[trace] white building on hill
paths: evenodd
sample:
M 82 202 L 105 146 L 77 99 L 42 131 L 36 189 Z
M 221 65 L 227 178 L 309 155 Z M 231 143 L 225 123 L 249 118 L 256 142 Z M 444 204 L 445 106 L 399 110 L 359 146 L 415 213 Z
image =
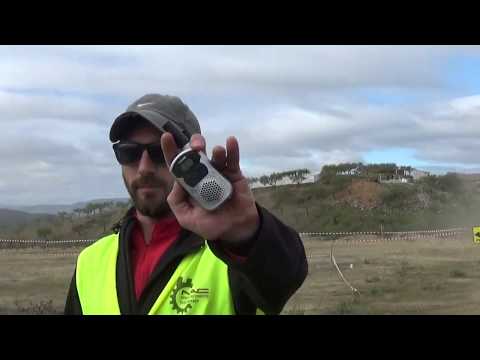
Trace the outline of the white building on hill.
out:
M 413 169 L 410 173 L 414 180 L 417 180 L 424 177 L 429 176 L 430 176 L 430 174 L 429 172 L 415 169 Z
M 361 170 L 358 167 L 348 170 L 336 172 L 338 173 L 335 175 L 342 176 L 350 176 L 361 175 Z
M 396 171 L 395 174 L 388 175 L 380 174 L 378 177 L 378 181 L 382 183 L 409 183 L 413 181 L 416 181 L 422 178 L 430 175 L 430 173 L 428 172 L 416 169 L 412 168 L 414 169 L 408 170 L 402 168 L 400 172 Z

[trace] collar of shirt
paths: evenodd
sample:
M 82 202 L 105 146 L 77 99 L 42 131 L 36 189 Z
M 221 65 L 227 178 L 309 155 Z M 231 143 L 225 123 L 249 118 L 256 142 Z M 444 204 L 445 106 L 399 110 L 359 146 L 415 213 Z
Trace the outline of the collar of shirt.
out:
M 138 300 L 147 284 L 153 271 L 165 253 L 178 238 L 181 228 L 175 217 L 170 217 L 161 219 L 155 223 L 150 242 L 147 246 L 145 241 L 143 232 L 139 222 L 135 219 L 135 224 L 132 231 L 130 248 L 131 250 L 132 268 L 134 277 L 135 289 L 135 293 Z
M 148 245 L 146 243 L 142 229 L 135 213 L 133 217 L 134 217 L 135 221 L 135 225 L 132 234 L 132 249 L 141 249 L 159 245 L 172 238 L 176 238 L 179 233 L 181 228 L 176 218 L 172 216 L 165 218 L 159 219 L 155 224 L 152 232 L 152 236 Z

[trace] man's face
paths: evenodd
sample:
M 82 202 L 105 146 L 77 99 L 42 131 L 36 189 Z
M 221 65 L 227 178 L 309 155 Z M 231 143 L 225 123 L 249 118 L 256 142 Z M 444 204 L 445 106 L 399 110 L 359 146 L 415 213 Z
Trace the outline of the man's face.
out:
M 126 187 L 137 210 L 143 215 L 154 218 L 159 218 L 168 214 L 171 212 L 168 204 L 166 200 L 168 195 L 172 189 L 175 180 L 169 171 L 165 164 L 161 165 L 155 164 L 150 157 L 146 149 L 142 155 L 139 161 L 128 165 L 122 165 L 122 174 Z M 133 130 L 125 140 L 143 144 L 157 143 L 160 144 L 161 132 L 152 126 L 146 126 Z

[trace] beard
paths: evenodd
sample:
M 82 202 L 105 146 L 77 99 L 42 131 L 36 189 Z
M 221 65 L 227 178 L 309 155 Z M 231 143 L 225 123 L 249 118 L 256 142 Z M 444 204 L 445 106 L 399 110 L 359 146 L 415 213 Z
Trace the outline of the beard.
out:
M 166 199 L 173 187 L 173 182 L 170 184 L 164 180 L 153 175 L 143 176 L 135 180 L 129 185 L 123 173 L 122 175 L 125 185 L 135 207 L 142 215 L 153 218 L 161 218 L 171 214 L 171 210 Z M 154 196 L 139 196 L 138 189 L 146 186 L 152 187 L 156 190 Z M 161 188 L 164 191 L 157 191 Z

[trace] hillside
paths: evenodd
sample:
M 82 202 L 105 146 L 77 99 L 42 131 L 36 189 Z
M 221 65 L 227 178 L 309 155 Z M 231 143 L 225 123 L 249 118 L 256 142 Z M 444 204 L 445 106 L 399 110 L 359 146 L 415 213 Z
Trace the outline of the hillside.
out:
M 286 223 L 299 231 L 311 232 L 326 231 L 379 231 L 382 224 L 385 231 L 403 231 L 425 229 L 436 229 L 450 227 L 480 225 L 480 189 L 476 178 L 463 178 L 451 174 L 443 176 L 430 176 L 411 184 L 382 184 L 366 179 L 355 177 L 333 177 L 311 184 L 293 185 L 259 189 L 254 189 L 254 193 L 259 203 L 269 209 Z
M 443 176 L 429 176 L 413 183 L 403 184 L 389 184 L 379 183 L 366 178 L 345 176 L 324 177 L 319 182 L 306 184 L 278 186 L 253 189 L 256 200 L 286 223 L 300 232 L 359 231 L 379 231 L 382 224 L 384 231 L 401 231 L 448 228 L 453 227 L 468 227 L 480 224 L 480 190 L 479 177 L 463 177 L 450 174 Z M 106 207 L 96 207 L 89 203 L 83 210 L 72 213 L 62 213 L 56 216 L 43 216 L 36 218 L 29 214 L 9 211 L 0 212 L 0 224 L 9 224 L 9 227 L 1 226 L 0 236 L 22 239 L 47 238 L 51 240 L 97 238 L 111 232 L 110 227 L 123 216 L 128 205 L 120 203 L 112 203 Z M 21 214 L 12 218 L 12 213 Z
M 36 221 L 47 220 L 47 221 L 53 219 L 53 217 L 46 214 L 38 214 L 34 215 L 26 212 L 8 209 L 0 209 L 0 226 L 2 229 L 6 228 L 10 228 L 21 225 L 25 224 L 29 224 Z
M 92 203 L 100 203 L 108 201 L 119 202 L 128 202 L 128 198 L 112 198 L 108 199 L 96 199 L 88 201 L 79 202 L 71 204 L 57 204 L 53 205 L 49 204 L 43 204 L 28 206 L 2 206 L 5 208 L 16 210 L 32 214 L 50 214 L 55 215 L 61 212 L 72 212 L 76 209 L 80 208 L 84 208 L 87 204 Z
M 127 209 L 127 204 L 119 203 L 107 208 L 92 211 L 89 204 L 83 210 L 83 212 L 69 213 L 61 213 L 58 215 L 45 215 L 41 216 L 29 214 L 25 214 L 32 220 L 24 223 L 11 224 L 7 227 L 0 227 L 0 237 L 4 237 L 19 239 L 45 239 L 52 240 L 75 239 L 95 239 L 110 233 L 112 225 L 120 219 Z M 0 213 L 0 218 L 2 222 L 7 223 L 9 218 L 2 219 L 2 213 Z

